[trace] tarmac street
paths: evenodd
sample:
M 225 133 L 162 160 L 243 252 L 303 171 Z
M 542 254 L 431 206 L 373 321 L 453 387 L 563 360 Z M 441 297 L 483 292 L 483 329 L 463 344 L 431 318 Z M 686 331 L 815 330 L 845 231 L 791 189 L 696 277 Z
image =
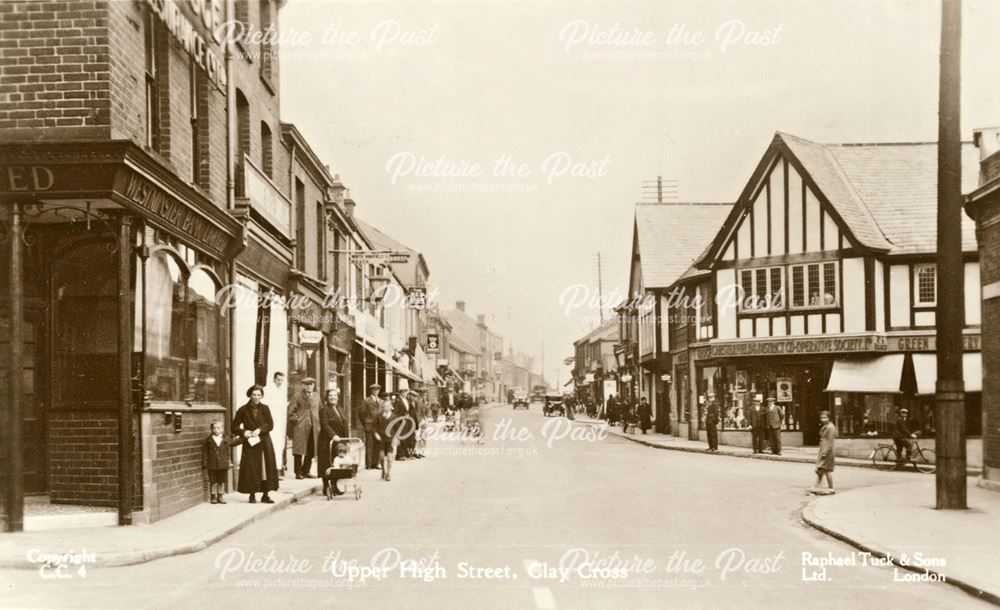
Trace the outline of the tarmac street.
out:
M 483 442 L 439 432 L 430 436 L 425 459 L 394 463 L 391 482 L 381 481 L 376 471 L 362 472 L 363 498 L 309 496 L 250 525 L 204 550 L 125 567 L 86 567 L 86 559 L 64 570 L 0 570 L 3 608 L 187 608 L 191 607 L 426 608 L 841 608 L 849 606 L 967 608 L 990 606 L 955 587 L 914 578 L 803 523 L 802 514 L 814 476 L 809 464 L 655 450 L 561 418 L 543 418 L 536 404 L 527 412 L 500 405 L 483 409 Z M 836 471 L 839 492 L 892 482 L 913 482 L 916 475 L 846 467 Z

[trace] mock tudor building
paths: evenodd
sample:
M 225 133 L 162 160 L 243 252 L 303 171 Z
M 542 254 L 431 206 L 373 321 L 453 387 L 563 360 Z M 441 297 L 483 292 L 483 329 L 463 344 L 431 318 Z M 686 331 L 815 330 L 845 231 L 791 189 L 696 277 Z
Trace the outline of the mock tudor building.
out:
M 699 293 L 710 297 L 694 312 L 698 338 L 693 344 L 691 402 L 699 405 L 708 391 L 714 391 L 721 406 L 721 442 L 748 445 L 746 410 L 754 398 L 775 400 L 785 408 L 784 435 L 790 445 L 816 445 L 820 410 L 831 410 L 843 438 L 864 438 L 890 435 L 897 408 L 906 406 L 930 446 L 933 438 L 933 395 L 935 390 L 936 222 L 936 143 L 823 145 L 779 132 L 773 139 L 735 205 L 695 268 L 710 272 L 696 284 Z M 964 364 L 970 463 L 977 463 L 981 430 L 980 269 L 973 222 L 966 217 L 962 225 L 965 286 Z M 970 143 L 963 148 L 963 189 L 968 193 L 977 185 L 977 150 Z M 837 444 L 842 452 L 870 450 L 871 441 L 844 441 Z M 699 429 L 704 427 L 704 411 L 699 409 Z

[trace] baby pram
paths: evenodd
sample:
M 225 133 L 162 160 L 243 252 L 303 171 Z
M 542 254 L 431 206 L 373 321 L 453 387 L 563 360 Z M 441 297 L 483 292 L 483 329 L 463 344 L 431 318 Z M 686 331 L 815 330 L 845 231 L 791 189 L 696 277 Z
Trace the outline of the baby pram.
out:
M 445 415 L 445 421 L 443 425 L 443 430 L 446 432 L 454 432 L 456 428 L 455 411 L 451 409 L 447 409 Z
M 358 464 L 364 464 L 365 454 L 364 440 L 353 436 L 330 441 L 331 466 L 322 474 L 326 498 L 331 501 L 334 496 L 334 486 L 343 481 L 345 494 L 353 492 L 356 500 L 361 500 L 362 490 L 357 474 Z M 336 457 L 336 447 L 342 444 L 347 444 L 349 455 L 353 456 L 355 463 L 347 468 L 335 468 L 331 465 Z
M 478 407 L 472 407 L 466 410 L 465 415 L 464 428 L 462 432 L 463 440 L 466 438 L 473 439 L 479 444 L 483 444 L 483 433 L 480 418 L 480 411 Z

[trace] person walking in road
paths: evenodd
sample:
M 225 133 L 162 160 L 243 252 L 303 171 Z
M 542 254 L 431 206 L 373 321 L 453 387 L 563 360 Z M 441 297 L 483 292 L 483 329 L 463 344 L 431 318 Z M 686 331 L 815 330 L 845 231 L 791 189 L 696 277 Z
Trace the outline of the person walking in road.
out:
M 834 487 L 832 475 L 835 465 L 835 444 L 838 434 L 837 428 L 831 420 L 829 411 L 822 411 L 819 416 L 821 424 L 819 435 L 820 439 L 815 471 L 817 476 L 815 490 L 819 490 L 822 480 L 826 478 L 829 491 L 824 493 L 834 493 Z
M 767 426 L 766 415 L 759 400 L 754 399 L 748 417 L 751 428 L 753 454 L 759 454 L 764 452 L 765 440 Z
M 777 404 L 774 398 L 767 398 L 767 404 L 766 419 L 772 454 L 777 455 L 781 455 L 781 431 L 784 421 L 784 410 L 781 406 Z
M 319 419 L 320 399 L 315 390 L 316 381 L 311 377 L 307 377 L 302 380 L 302 387 L 291 403 L 289 411 L 289 421 L 291 425 L 293 444 L 293 455 L 296 479 L 311 477 L 312 460 L 316 454 L 320 429 Z
M 718 433 L 717 426 L 719 422 L 719 408 L 714 391 L 708 391 L 706 399 L 706 416 L 705 421 L 708 443 L 708 447 L 707 451 L 712 452 L 718 451 Z
M 647 432 L 651 427 L 651 407 L 646 397 L 645 396 L 641 398 L 638 410 L 639 421 L 640 429 L 642 430 L 642 434 L 647 434 Z
M 246 391 L 249 401 L 238 409 L 233 420 L 232 431 L 242 438 L 242 448 L 237 487 L 238 493 L 249 493 L 249 503 L 256 503 L 256 493 L 263 492 L 261 503 L 273 503 L 268 492 L 278 490 L 278 478 L 274 448 L 269 434 L 273 427 L 273 421 L 269 407 L 261 402 L 264 390 L 263 386 L 255 384 Z
M 365 447 L 365 469 L 378 469 L 380 465 L 380 448 L 376 437 L 377 419 L 382 407 L 382 402 L 379 397 L 381 386 L 373 383 L 369 388 L 369 395 L 365 398 L 357 416 L 358 426 L 363 436 Z
M 380 456 L 380 464 L 382 472 L 381 478 L 386 481 L 390 481 L 391 465 L 395 454 L 396 438 L 398 431 L 397 415 L 393 411 L 392 401 L 386 396 L 381 400 L 381 408 L 377 416 L 375 426 L 375 435 L 378 445 Z

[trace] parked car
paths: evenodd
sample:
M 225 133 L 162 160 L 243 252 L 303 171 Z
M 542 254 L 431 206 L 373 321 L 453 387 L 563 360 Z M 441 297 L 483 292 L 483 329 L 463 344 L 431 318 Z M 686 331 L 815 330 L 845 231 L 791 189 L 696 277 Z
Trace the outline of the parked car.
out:
M 561 416 L 565 416 L 565 408 L 562 395 L 555 393 L 545 394 L 543 413 L 546 416 L 557 414 Z
M 512 401 L 513 409 L 523 408 L 525 409 L 529 409 L 529 399 L 527 391 L 522 390 L 518 390 L 514 392 Z

